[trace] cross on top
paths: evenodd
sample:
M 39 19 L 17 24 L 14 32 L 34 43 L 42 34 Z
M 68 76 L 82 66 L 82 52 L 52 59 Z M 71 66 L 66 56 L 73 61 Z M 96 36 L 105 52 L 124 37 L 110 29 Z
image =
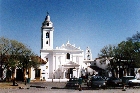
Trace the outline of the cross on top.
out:
M 49 15 L 48 11 L 47 14 L 48 15 Z

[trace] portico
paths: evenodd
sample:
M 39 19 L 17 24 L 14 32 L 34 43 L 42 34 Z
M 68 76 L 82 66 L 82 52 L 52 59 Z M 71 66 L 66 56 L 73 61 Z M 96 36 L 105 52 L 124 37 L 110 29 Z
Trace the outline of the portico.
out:
M 63 78 L 65 79 L 66 78 L 77 77 L 78 79 L 79 75 L 79 67 L 80 65 L 75 63 L 75 62 L 70 61 L 70 62 L 62 66 L 65 68 L 63 69 L 64 73 Z

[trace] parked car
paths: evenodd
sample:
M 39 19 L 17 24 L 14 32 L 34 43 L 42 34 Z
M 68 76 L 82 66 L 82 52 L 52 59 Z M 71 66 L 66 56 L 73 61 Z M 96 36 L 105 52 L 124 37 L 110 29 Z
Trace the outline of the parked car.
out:
M 105 80 L 100 76 L 95 76 L 91 77 L 91 79 L 87 82 L 87 86 L 91 86 L 91 88 L 106 88 L 106 80 Z
M 70 78 L 68 82 L 66 83 L 66 87 L 69 88 L 75 88 L 79 87 L 79 86 L 78 82 L 79 84 L 78 80 L 80 79 L 76 78 Z
M 91 80 L 92 76 L 88 76 L 87 85 L 89 88 L 91 85 Z
M 140 80 L 135 78 L 136 79 L 132 79 L 128 81 L 129 87 L 138 86 L 140 86 Z
M 113 88 L 117 87 L 122 86 L 122 80 L 120 78 L 114 77 L 110 77 L 107 81 L 107 86 L 110 87 L 115 87 Z
M 124 76 L 123 78 L 122 76 L 122 81 L 123 85 L 128 86 L 129 86 L 129 80 L 135 79 L 135 77 L 133 76 Z

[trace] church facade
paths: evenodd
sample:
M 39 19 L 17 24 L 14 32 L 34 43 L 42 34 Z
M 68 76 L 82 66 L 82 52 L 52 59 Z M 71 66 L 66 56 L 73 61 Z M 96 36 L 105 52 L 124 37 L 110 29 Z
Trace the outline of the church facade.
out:
M 88 63 L 91 63 L 92 59 L 92 55 L 88 47 L 85 54 L 84 55 L 84 51 L 79 48 L 81 47 L 76 47 L 75 44 L 71 44 L 69 41 L 65 44 L 61 44 L 63 45 L 59 47 L 55 47 L 57 48 L 53 49 L 53 38 L 54 29 L 53 24 L 50 19 L 50 17 L 51 16 L 47 15 L 44 22 L 42 23 L 41 32 L 41 48 L 40 52 L 41 58 L 47 62 L 46 64 L 42 64 L 40 67 L 41 73 L 41 79 L 68 79 L 72 77 L 81 77 L 81 75 L 85 74 L 86 70 L 85 70 L 89 64 Z M 85 63 L 82 61 L 85 60 L 90 60 L 90 62 L 88 61 Z M 86 58 L 85 56 L 86 54 Z

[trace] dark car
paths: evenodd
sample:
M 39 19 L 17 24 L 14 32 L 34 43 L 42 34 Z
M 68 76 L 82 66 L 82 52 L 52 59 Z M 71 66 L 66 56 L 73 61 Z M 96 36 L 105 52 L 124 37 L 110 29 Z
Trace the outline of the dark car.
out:
M 115 77 L 111 77 L 109 78 L 108 78 L 107 82 L 107 86 L 110 87 L 115 87 L 113 88 L 117 87 L 121 87 L 122 85 L 122 80 L 119 78 Z
M 78 80 L 80 79 L 76 78 L 70 78 L 68 82 L 66 83 L 66 87 L 69 88 L 75 88 L 79 87 L 79 86 L 78 82 L 79 84 Z
M 91 85 L 91 80 L 92 76 L 88 76 L 87 82 L 87 86 L 90 87 Z
M 91 86 L 91 88 L 106 88 L 106 80 L 105 80 L 100 76 L 95 76 L 91 77 L 91 80 L 89 82 L 89 86 Z

